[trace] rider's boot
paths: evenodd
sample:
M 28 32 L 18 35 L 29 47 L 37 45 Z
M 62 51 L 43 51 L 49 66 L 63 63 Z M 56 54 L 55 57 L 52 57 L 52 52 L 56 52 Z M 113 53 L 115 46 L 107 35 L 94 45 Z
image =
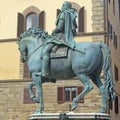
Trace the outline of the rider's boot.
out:
M 42 71 L 41 72 L 35 73 L 35 75 L 44 77 L 47 76 L 48 76 L 48 72 L 49 68 L 48 69 L 49 63 L 49 55 L 47 54 L 45 54 L 42 59 Z
M 36 75 L 44 77 L 48 76 L 49 70 L 49 60 L 50 52 L 55 45 L 53 43 L 49 43 L 49 45 L 48 43 L 44 49 L 43 48 L 42 55 L 42 71 L 39 73 L 35 73 L 36 76 L 38 76 Z

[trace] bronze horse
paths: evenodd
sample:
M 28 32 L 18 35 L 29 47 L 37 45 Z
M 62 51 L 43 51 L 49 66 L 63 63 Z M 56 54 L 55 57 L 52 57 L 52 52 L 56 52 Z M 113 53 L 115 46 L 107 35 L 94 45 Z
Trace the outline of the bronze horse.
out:
M 114 99 L 114 85 L 112 80 L 112 76 L 110 60 L 110 53 L 109 49 L 104 43 L 84 42 L 80 42 L 76 43 L 76 49 L 80 51 L 78 51 L 69 49 L 68 52 L 67 57 L 52 59 L 50 59 L 49 65 L 50 71 L 50 75 L 46 78 L 44 78 L 40 76 L 36 76 L 35 73 L 41 71 L 41 56 L 42 50 L 44 46 L 44 41 L 48 39 L 48 38 L 53 36 L 48 35 L 46 32 L 39 28 L 36 29 L 30 29 L 23 33 L 20 37 L 18 44 L 21 55 L 21 59 L 22 63 L 27 61 L 29 71 L 31 74 L 33 81 L 33 82 L 28 85 L 29 90 L 31 99 L 36 102 L 40 103 L 40 105 L 36 112 L 37 113 L 42 113 L 43 109 L 44 109 L 43 96 L 42 83 L 45 82 L 56 79 L 67 79 L 71 78 L 76 77 L 82 82 L 84 86 L 84 90 L 77 96 L 73 99 L 71 107 L 71 110 L 74 110 L 77 106 L 79 100 L 93 89 L 93 85 L 90 83 L 90 79 L 91 79 L 93 83 L 97 86 L 100 91 L 102 98 L 102 105 L 100 110 L 98 111 L 104 113 L 106 110 L 106 103 L 107 99 L 111 100 Z M 100 79 L 100 74 L 102 70 L 102 67 L 104 72 L 104 77 L 105 83 L 103 84 Z M 37 97 L 35 97 L 31 88 L 35 85 L 37 89 Z M 69 72 L 65 73 L 65 69 L 69 70 L 67 71 Z M 64 64 L 67 63 L 67 65 Z M 78 52 L 81 51 L 83 52 Z

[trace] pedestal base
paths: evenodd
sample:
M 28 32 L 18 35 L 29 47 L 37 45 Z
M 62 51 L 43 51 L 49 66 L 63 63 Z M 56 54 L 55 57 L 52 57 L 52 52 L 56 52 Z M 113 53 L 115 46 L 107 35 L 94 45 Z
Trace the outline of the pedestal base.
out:
M 46 113 L 38 114 L 34 114 L 29 117 L 29 120 L 110 120 L 110 115 L 101 113 L 77 113 L 72 112 L 68 113 Z M 62 117 L 63 117 L 63 119 L 59 118 Z

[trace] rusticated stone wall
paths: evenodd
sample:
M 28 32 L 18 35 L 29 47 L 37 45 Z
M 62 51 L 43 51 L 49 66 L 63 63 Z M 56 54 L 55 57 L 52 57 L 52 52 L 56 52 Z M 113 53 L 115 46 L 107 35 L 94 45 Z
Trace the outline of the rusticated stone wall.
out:
M 35 110 L 35 106 L 37 105 L 33 104 L 23 104 L 23 90 L 25 86 L 26 88 L 27 82 L 12 82 L 4 81 L 6 82 L 1 82 L 0 85 L 0 120 L 27 120 L 29 114 L 33 111 Z
M 23 103 L 24 95 L 24 88 L 26 88 L 28 83 L 28 82 L 17 80 L 19 81 L 4 81 L 0 82 L 0 120 L 27 120 L 29 116 L 30 115 L 34 113 L 38 106 L 38 104 L 31 103 L 29 104 L 25 104 Z M 67 102 L 60 104 L 57 103 L 57 87 L 60 86 L 76 86 L 82 85 L 79 80 L 70 80 L 64 81 L 64 80 L 62 81 L 57 81 L 57 83 L 45 83 L 43 84 L 44 98 L 44 103 L 45 107 L 44 111 L 50 113 L 63 112 L 69 112 L 69 106 L 71 103 L 72 102 Z M 97 112 L 99 109 L 101 105 L 101 97 L 97 88 L 95 87 L 89 94 L 85 96 L 84 101 L 84 103 L 80 103 L 79 102 L 78 107 L 75 111 L 76 112 L 82 113 L 86 112 Z
M 104 0 L 92 0 L 92 22 L 93 20 L 92 26 L 93 32 L 104 32 Z M 104 35 L 97 35 L 92 37 L 93 41 L 97 42 L 98 41 L 104 41 Z

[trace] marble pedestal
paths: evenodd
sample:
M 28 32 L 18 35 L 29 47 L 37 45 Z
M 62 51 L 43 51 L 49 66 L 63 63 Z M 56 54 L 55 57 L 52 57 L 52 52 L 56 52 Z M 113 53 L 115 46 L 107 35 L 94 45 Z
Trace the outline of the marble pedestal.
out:
M 61 120 L 60 117 L 61 114 L 65 114 L 66 115 L 62 117 L 66 117 L 68 119 L 62 119 L 65 120 L 110 120 L 110 115 L 101 113 L 77 113 L 71 112 L 69 113 L 46 113 L 38 114 L 34 114 L 29 117 L 29 120 Z

